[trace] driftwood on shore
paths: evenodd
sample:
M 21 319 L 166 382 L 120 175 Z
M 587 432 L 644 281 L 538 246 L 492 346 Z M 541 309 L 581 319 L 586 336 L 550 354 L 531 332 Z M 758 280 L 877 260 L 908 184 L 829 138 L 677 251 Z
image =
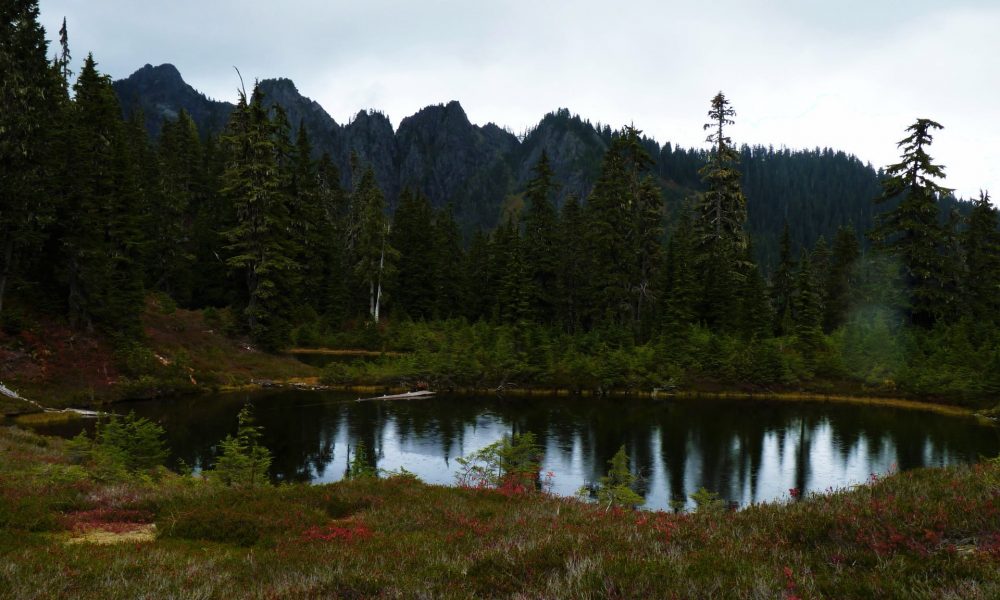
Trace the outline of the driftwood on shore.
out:
M 0 394 L 9 398 L 25 402 L 37 408 L 39 412 L 54 413 L 74 413 L 86 417 L 97 417 L 108 414 L 97 411 L 82 409 L 71 408 L 55 409 L 46 407 L 33 400 L 21 396 L 15 391 L 0 383 Z
M 387 400 L 422 398 L 433 397 L 436 392 L 425 390 L 414 391 L 397 394 L 386 395 L 364 398 L 357 398 L 358 402 L 364 401 Z

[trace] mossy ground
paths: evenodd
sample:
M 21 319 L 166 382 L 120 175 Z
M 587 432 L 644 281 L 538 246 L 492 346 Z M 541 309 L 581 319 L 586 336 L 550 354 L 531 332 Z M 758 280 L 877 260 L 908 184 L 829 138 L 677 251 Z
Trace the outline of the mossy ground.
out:
M 1000 598 L 1000 464 L 992 460 L 976 466 L 908 471 L 847 490 L 786 503 L 764 504 L 741 510 L 678 515 L 626 510 L 606 511 L 587 503 L 545 495 L 431 486 L 403 477 L 312 486 L 301 485 L 235 490 L 162 471 L 123 482 L 101 481 L 99 471 L 70 462 L 63 441 L 0 427 L 0 595 L 12 598 L 269 598 L 360 597 L 675 598 Z M 132 539 L 118 544 L 66 543 L 99 532 L 151 531 L 155 523 L 155 540 Z

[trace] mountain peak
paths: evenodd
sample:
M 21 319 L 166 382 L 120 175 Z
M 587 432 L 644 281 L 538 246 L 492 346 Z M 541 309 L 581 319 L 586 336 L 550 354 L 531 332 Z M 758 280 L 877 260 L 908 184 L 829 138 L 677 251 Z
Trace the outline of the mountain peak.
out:
M 114 82 L 113 86 L 118 96 L 123 112 L 126 117 L 136 110 L 142 110 L 147 129 L 153 137 L 158 136 L 164 119 L 171 120 L 176 119 L 181 110 L 185 110 L 194 119 L 203 135 L 221 130 L 228 118 L 233 105 L 208 99 L 184 81 L 179 71 L 173 64 L 165 63 L 157 66 L 146 64 L 128 77 Z
M 127 80 L 136 81 L 148 81 L 152 83 L 179 83 L 184 84 L 183 79 L 178 69 L 172 63 L 164 63 L 155 67 L 148 63 L 128 77 Z
M 270 78 L 261 80 L 258 84 L 262 87 L 274 91 L 278 91 L 299 94 L 299 92 L 294 82 L 290 79 L 282 77 Z

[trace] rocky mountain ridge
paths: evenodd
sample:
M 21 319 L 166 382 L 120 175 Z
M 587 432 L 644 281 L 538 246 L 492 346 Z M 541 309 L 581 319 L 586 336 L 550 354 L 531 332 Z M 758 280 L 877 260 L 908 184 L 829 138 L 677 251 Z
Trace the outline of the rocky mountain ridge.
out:
M 376 110 L 361 110 L 346 124 L 338 124 L 317 102 L 302 95 L 289 78 L 262 79 L 259 84 L 267 102 L 280 104 L 286 112 L 294 136 L 300 124 L 306 128 L 318 156 L 327 152 L 341 171 L 344 185 L 350 186 L 350 155 L 355 152 L 364 164 L 370 164 L 392 208 L 402 190 L 408 187 L 426 194 L 436 208 L 451 205 L 466 232 L 478 227 L 492 228 L 498 220 L 502 206 L 523 187 L 543 149 L 549 152 L 558 180 L 563 183 L 561 197 L 571 193 L 583 197 L 589 192 L 607 144 L 591 125 L 578 120 L 573 128 L 554 123 L 570 117 L 567 110 L 548 115 L 522 143 L 515 135 L 492 123 L 482 126 L 473 124 L 458 101 L 429 106 L 401 120 L 395 130 L 386 115 Z M 175 119 L 182 108 L 191 115 L 203 136 L 221 134 L 234 104 L 212 100 L 186 83 L 173 65 L 145 66 L 126 78 L 113 83 L 126 117 L 141 109 L 150 135 L 157 137 L 164 119 Z
M 521 195 L 543 150 L 548 154 L 559 188 L 558 203 L 572 195 L 585 201 L 599 175 L 601 160 L 613 137 L 612 127 L 595 125 L 563 108 L 550 112 L 521 139 L 495 124 L 473 125 L 458 101 L 429 106 L 401 120 L 395 129 L 386 114 L 375 110 L 361 110 L 348 122 L 340 125 L 315 101 L 302 95 L 290 79 L 278 78 L 259 81 L 266 101 L 284 107 L 294 136 L 301 124 L 309 132 L 316 154 L 327 153 L 340 170 L 344 187 L 351 186 L 351 155 L 372 166 L 391 211 L 404 187 L 426 194 L 435 208 L 450 207 L 465 235 L 479 229 L 490 230 L 521 205 Z M 811 247 L 821 234 L 830 239 L 838 226 L 850 223 L 861 233 L 871 225 L 874 212 L 871 199 L 878 193 L 878 172 L 851 155 L 829 149 L 796 151 L 763 147 L 741 148 L 744 186 L 748 199 L 749 227 L 758 257 L 766 266 L 775 263 L 781 227 L 788 221 L 795 246 Z M 148 132 L 156 138 L 164 119 L 174 119 L 183 108 L 191 115 L 203 136 L 220 134 L 234 105 L 208 98 L 187 84 L 173 65 L 146 66 L 114 85 L 126 117 L 142 109 Z M 706 157 L 705 150 L 685 149 L 647 139 L 643 142 L 655 162 L 654 170 L 663 191 L 668 220 L 677 214 L 679 205 L 702 187 L 698 172 Z

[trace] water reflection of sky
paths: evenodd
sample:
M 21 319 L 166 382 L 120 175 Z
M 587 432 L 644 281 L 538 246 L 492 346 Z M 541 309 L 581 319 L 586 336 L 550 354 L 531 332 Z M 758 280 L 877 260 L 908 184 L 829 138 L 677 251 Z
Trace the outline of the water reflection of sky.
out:
M 848 430 L 843 436 L 829 416 L 798 417 L 791 415 L 772 426 L 760 426 L 756 440 L 734 434 L 712 441 L 698 427 L 667 431 L 654 424 L 632 439 L 632 444 L 646 445 L 644 449 L 629 450 L 644 480 L 640 486 L 650 508 L 667 509 L 673 500 L 683 499 L 689 508 L 694 505 L 688 496 L 703 486 L 739 504 L 788 499 L 793 488 L 808 493 L 838 489 L 867 481 L 872 474 L 882 475 L 897 468 L 896 440 L 900 431 L 877 432 L 870 426 L 860 433 Z M 399 416 L 390 410 L 381 416 L 373 457 L 379 468 L 389 471 L 408 470 L 428 483 L 453 484 L 460 467 L 454 459 L 471 454 L 517 429 L 515 420 L 485 409 L 445 435 L 437 422 L 428 423 L 417 432 L 400 427 Z M 544 431 L 536 431 L 544 450 L 542 473 L 553 472 L 552 491 L 561 495 L 575 495 L 582 485 L 599 479 L 607 459 L 596 449 L 600 423 L 559 421 Z M 345 413 L 334 435 L 332 460 L 309 477 L 316 482 L 329 482 L 341 479 L 346 471 L 350 446 L 357 443 L 348 426 L 350 415 Z M 920 433 L 919 464 L 937 466 L 974 460 L 975 456 L 950 450 L 947 443 Z M 667 457 L 679 447 L 683 448 L 682 456 Z M 972 423 L 965 421 L 955 426 L 976 428 Z M 669 452 L 664 443 L 668 436 L 681 439 L 671 439 Z M 706 444 L 715 444 L 719 447 L 707 452 Z M 933 414 L 924 418 L 947 419 Z
M 809 493 L 847 487 L 892 470 L 970 462 L 1000 453 L 998 429 L 979 425 L 974 420 L 881 407 L 833 404 L 702 401 L 657 402 L 644 400 L 544 399 L 505 401 L 494 398 L 443 398 L 425 401 L 356 403 L 336 394 L 274 392 L 250 397 L 226 396 L 134 404 L 136 412 L 163 424 L 175 459 L 198 467 L 212 464 L 216 442 L 235 429 L 235 415 L 246 400 L 252 400 L 264 432 L 264 442 L 276 455 L 272 469 L 278 480 L 333 482 L 344 477 L 350 455 L 361 441 L 377 468 L 389 471 L 408 470 L 427 483 L 453 484 L 459 467 L 456 458 L 471 454 L 512 432 L 534 432 L 544 452 L 542 471 L 554 473 L 552 491 L 572 496 L 586 483 L 598 481 L 612 455 L 624 444 L 635 471 L 643 477 L 637 489 L 646 497 L 648 508 L 668 509 L 673 501 L 693 506 L 689 496 L 701 487 L 718 493 L 724 498 L 741 504 L 786 499 L 793 488 Z

